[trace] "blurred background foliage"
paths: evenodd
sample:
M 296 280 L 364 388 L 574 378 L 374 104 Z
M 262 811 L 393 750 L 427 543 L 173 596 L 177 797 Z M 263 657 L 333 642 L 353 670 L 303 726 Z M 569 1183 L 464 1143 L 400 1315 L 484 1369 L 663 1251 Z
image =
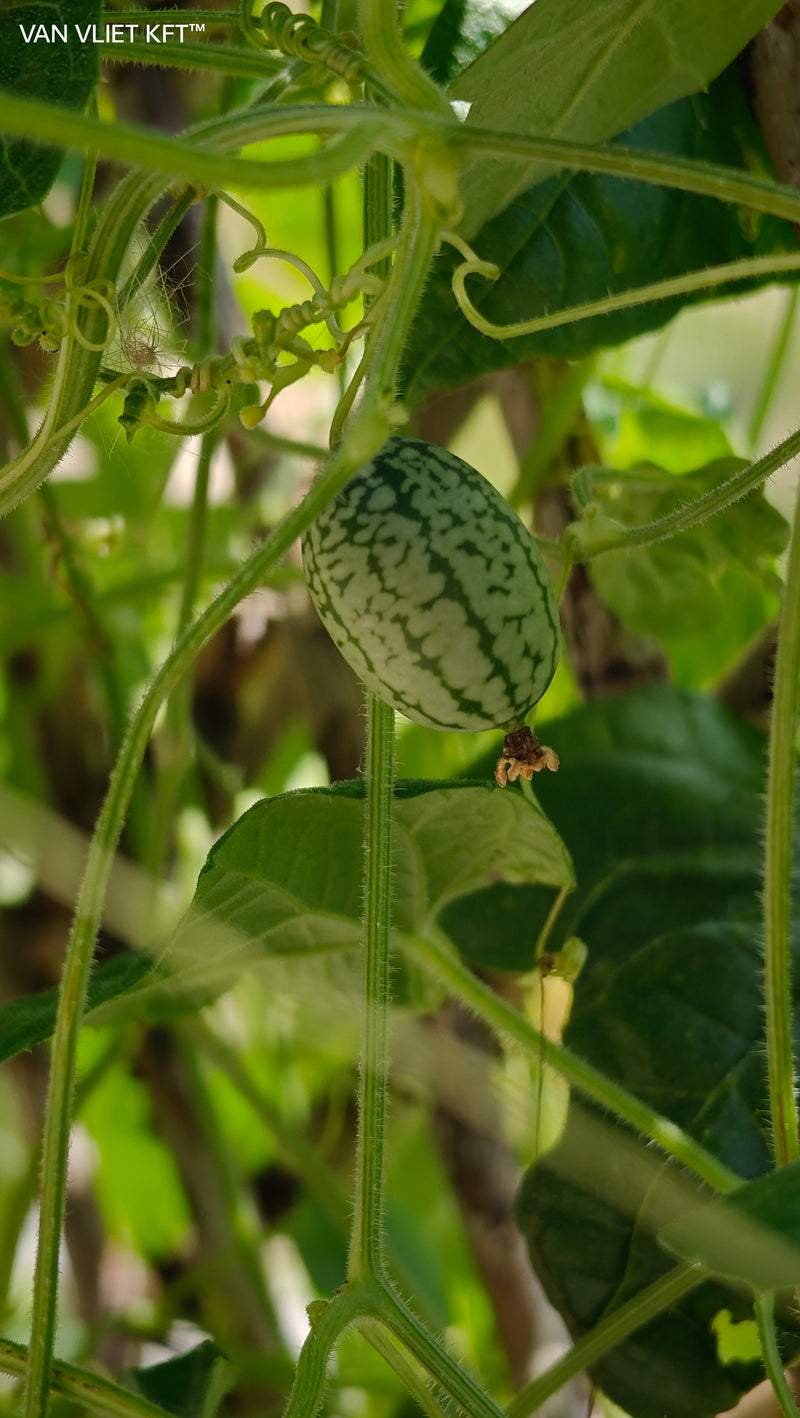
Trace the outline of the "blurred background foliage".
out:
M 59 1353 L 122 1373 L 192 1351 L 204 1396 L 228 1384 L 201 1341 L 213 1339 L 238 1372 L 230 1412 L 278 1412 L 305 1327 L 304 1305 L 344 1280 L 359 988 L 297 962 L 283 973 L 247 974 L 196 1016 L 190 992 L 181 1004 L 97 1009 L 82 1037 L 78 1116 L 72 1153 Z M 130 709 L 175 636 L 199 443 L 144 429 L 128 444 L 110 399 L 86 423 L 48 484 L 0 525 L 0 768 L 6 793 L 0 825 L 0 1001 L 20 1001 L 56 985 L 81 858 Z M 479 467 L 545 537 L 555 538 L 575 511 L 568 488 L 577 469 L 598 469 L 589 493 L 622 522 L 642 522 L 708 487 L 731 458 L 757 458 L 795 423 L 800 347 L 795 290 L 774 287 L 684 308 L 639 312 L 634 322 L 491 352 L 449 307 L 446 277 L 437 271 L 406 369 L 412 427 Z M 721 520 L 668 544 L 575 573 L 564 604 L 567 651 L 538 716 L 568 766 L 599 722 L 596 755 L 563 811 L 563 776 L 542 797 L 587 883 L 604 877 L 589 848 L 605 808 L 602 739 L 705 765 L 729 711 L 752 724 L 717 774 L 725 806 L 707 833 L 717 843 L 743 795 L 744 826 L 724 842 L 756 851 L 761 752 L 792 472 Z M 101 947 L 103 963 L 143 944 L 156 954 L 191 900 L 206 854 L 223 831 L 260 798 L 357 776 L 365 733 L 359 688 L 310 609 L 296 548 L 271 583 L 250 599 L 199 657 L 191 687 L 191 742 L 176 745 L 161 722 L 133 801 L 123 852 L 134 866 L 135 911 L 113 906 Z M 457 1106 L 400 1050 L 390 1131 L 388 1247 L 400 1289 L 454 1352 L 502 1399 L 563 1335 L 536 1287 L 510 1213 L 519 1168 L 531 1164 L 540 1132 L 560 1128 L 565 1101 L 555 1081 L 497 1053 L 478 1028 L 404 977 L 397 1031 L 423 1010 L 491 1066 Z M 199 602 L 203 603 L 298 498 L 323 460 L 338 382 L 317 372 L 281 395 L 265 424 L 248 436 L 232 421 L 214 450 Z M 6 1335 L 26 1339 L 46 1044 L 7 1062 L 0 1077 L 0 1305 Z M 203 205 L 191 208 L 156 275 L 138 295 L 107 361 L 161 373 L 196 355 L 194 281 Z M 361 192 L 355 174 L 327 191 L 233 192 L 265 225 L 271 245 L 300 254 L 326 282 L 361 251 Z M 258 96 L 263 82 L 104 63 L 100 116 L 176 129 Z M 534 885 L 529 896 L 466 898 L 446 918 L 462 953 L 519 1003 L 532 962 L 531 942 L 552 898 Z M 287 264 L 263 260 L 238 277 L 230 265 L 252 241 L 246 222 L 223 204 L 217 222 L 215 339 L 223 350 L 256 310 L 304 300 L 308 284 Z M 735 67 L 699 104 L 687 99 L 649 122 L 657 147 L 679 130 L 692 149 L 732 162 L 769 162 Z M 35 276 L 65 261 L 82 163 L 68 156 L 43 204 L 0 222 L 0 269 Z M 670 684 L 673 692 L 709 694 L 716 717 L 670 747 L 671 729 L 638 748 L 612 708 L 594 720 L 568 717 L 588 700 Z M 347 1418 L 403 1416 L 413 1405 L 399 1379 L 356 1332 L 337 1348 L 326 1408 Z M 13 456 L 45 408 L 53 358 L 34 344 L 21 348 L 0 343 L 0 461 Z M 400 777 L 445 779 L 485 774 L 497 751 L 496 736 L 437 733 L 402 722 L 397 753 Z M 651 252 L 637 251 L 636 212 L 618 210 L 613 181 L 582 177 L 560 195 L 553 222 L 569 244 L 576 210 L 592 206 L 639 264 L 618 266 L 620 286 L 653 276 Z M 441 56 L 440 0 L 408 0 L 404 23 L 413 52 Z M 680 225 L 695 265 L 719 258 L 701 214 L 667 204 L 640 219 Z M 699 884 L 695 917 L 672 924 L 690 932 L 729 912 L 738 885 Z M 20 850 L 21 801 L 35 809 L 27 837 L 53 843 L 51 815 L 75 833 L 52 851 Z M 627 799 L 637 832 L 646 832 L 658 783 L 637 777 Z M 479 1089 L 507 1103 L 505 1135 L 483 1138 Z M 585 1002 L 574 1010 L 574 1037 L 590 1055 L 603 1023 Z M 599 971 L 631 894 L 594 928 Z M 449 336 L 434 379 L 423 358 L 432 326 Z M 162 787 L 177 754 L 184 778 L 165 821 Z M 487 42 L 485 30 L 469 46 L 458 27 L 453 73 Z M 755 1124 L 744 1165 L 748 1175 L 763 1166 L 763 1138 Z M 544 183 L 523 219 L 543 241 L 538 206 L 554 198 Z M 726 217 L 725 250 L 758 247 Z M 738 981 L 745 993 L 756 977 L 747 936 Z M 520 7 L 490 6 L 490 27 L 503 28 Z M 504 214 L 492 220 L 498 239 L 523 240 Z M 476 1234 L 495 1206 L 495 1252 Z M 560 294 L 584 300 L 585 264 Z M 759 867 L 747 858 L 748 931 Z M 703 805 L 687 792 L 674 809 L 683 822 Z M 100 164 L 98 198 L 119 178 L 112 165 Z M 273 143 L 269 158 L 294 156 L 303 141 Z M 745 1079 L 746 1105 L 756 1111 L 761 1077 Z M 496 319 L 510 314 L 499 286 L 487 307 Z M 525 1310 L 520 1326 L 503 1309 L 503 1291 Z M 585 1412 L 585 1393 L 567 1397 L 568 1412 Z M 788 227 L 763 239 L 791 246 Z M 624 1080 L 641 1094 L 643 1071 Z

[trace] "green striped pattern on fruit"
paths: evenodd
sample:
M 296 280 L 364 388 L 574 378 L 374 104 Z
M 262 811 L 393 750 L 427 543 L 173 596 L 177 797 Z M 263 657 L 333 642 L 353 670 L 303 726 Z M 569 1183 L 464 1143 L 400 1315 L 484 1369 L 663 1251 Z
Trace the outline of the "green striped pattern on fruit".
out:
M 415 722 L 438 729 L 472 731 L 520 724 L 549 684 L 557 663 L 559 647 L 558 611 L 550 579 L 532 535 L 489 482 L 455 455 L 419 440 L 392 437 L 322 513 L 305 537 L 302 558 L 310 594 L 332 639 L 368 689 Z

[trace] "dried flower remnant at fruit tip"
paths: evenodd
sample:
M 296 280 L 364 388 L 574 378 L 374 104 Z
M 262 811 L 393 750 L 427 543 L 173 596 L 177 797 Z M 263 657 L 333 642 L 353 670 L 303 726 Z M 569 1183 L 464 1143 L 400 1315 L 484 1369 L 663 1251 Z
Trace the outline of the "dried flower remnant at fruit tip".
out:
M 501 755 L 495 769 L 495 780 L 500 787 L 504 787 L 520 778 L 531 781 L 533 774 L 546 769 L 555 772 L 559 767 L 559 758 L 551 747 L 542 744 L 529 727 L 523 727 L 512 730 L 506 734 Z

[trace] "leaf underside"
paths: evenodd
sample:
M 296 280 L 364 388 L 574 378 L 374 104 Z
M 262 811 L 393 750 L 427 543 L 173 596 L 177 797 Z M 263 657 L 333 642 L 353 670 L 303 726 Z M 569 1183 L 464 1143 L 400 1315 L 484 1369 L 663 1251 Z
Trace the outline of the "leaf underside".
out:
M 99 78 L 98 51 L 91 38 L 82 43 L 75 25 L 83 32 L 101 19 L 102 0 L 41 0 L 37 3 L 23 3 L 7 0 L 3 7 L 4 33 L 0 56 L 0 86 L 21 97 L 39 98 L 81 111 Z M 0 136 L 0 219 L 34 205 L 45 197 L 55 179 L 64 153 L 23 139 Z

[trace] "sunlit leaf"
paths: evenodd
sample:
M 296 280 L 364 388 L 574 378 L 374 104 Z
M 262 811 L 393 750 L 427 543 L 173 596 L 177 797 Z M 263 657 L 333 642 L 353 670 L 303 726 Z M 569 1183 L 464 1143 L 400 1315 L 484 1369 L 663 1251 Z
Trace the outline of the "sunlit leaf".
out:
M 744 0 L 733 9 L 725 0 L 709 0 L 700 8 L 691 0 L 664 0 L 657 6 L 642 7 L 638 0 L 536 0 L 495 42 L 452 82 L 450 96 L 471 103 L 468 124 L 520 133 L 603 142 L 680 97 L 703 90 L 775 14 L 775 0 Z M 465 207 L 464 234 L 469 237 L 543 171 L 535 161 L 515 162 L 492 158 L 474 163 L 461 183 Z
M 82 1119 L 97 1145 L 98 1164 L 93 1183 L 106 1228 L 119 1243 L 133 1246 L 142 1256 L 155 1261 L 172 1256 L 187 1240 L 191 1226 L 190 1210 L 173 1154 L 153 1127 L 150 1100 L 144 1084 L 120 1066 L 111 1068 L 89 1094 L 82 1110 Z
M 785 520 L 758 490 L 695 528 L 653 545 L 600 556 L 592 563 L 590 576 L 605 603 L 632 629 L 664 639 L 678 639 L 684 636 L 704 636 L 726 617 L 729 609 L 720 584 L 724 572 L 734 570 L 739 580 L 775 584 L 775 559 L 785 547 L 789 529 Z M 608 515 L 628 527 L 636 527 L 670 513 L 710 491 L 747 464 L 731 457 L 677 478 L 651 466 L 636 466 L 619 473 L 605 469 L 587 477 L 588 494 L 601 515 Z
M 360 947 L 362 898 L 363 781 L 298 792 L 259 802 L 216 843 L 200 876 L 192 907 L 168 946 L 161 963 L 173 972 L 176 991 L 197 989 L 207 998 L 227 987 L 242 970 L 275 959 L 299 962 L 311 956 L 328 959 Z M 574 877 L 568 852 L 535 802 L 485 783 L 399 782 L 396 788 L 393 877 L 395 893 L 394 927 L 399 931 L 420 932 L 448 903 L 483 881 L 542 881 L 557 887 L 571 887 Z

